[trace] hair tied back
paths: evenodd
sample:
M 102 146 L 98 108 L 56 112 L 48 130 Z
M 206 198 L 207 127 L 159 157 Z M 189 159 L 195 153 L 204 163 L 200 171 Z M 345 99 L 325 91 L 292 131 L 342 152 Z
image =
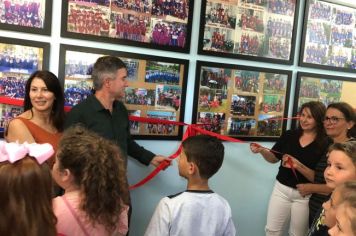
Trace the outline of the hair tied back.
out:
M 4 141 L 0 141 L 0 162 L 8 161 L 11 163 L 13 163 L 26 157 L 27 155 L 35 158 L 38 163 L 41 164 L 45 162 L 47 160 L 54 154 L 54 151 L 53 146 L 47 143 L 42 144 L 32 143 L 30 144 L 26 142 L 22 144 L 17 143 L 19 142 L 14 142 L 8 143 Z

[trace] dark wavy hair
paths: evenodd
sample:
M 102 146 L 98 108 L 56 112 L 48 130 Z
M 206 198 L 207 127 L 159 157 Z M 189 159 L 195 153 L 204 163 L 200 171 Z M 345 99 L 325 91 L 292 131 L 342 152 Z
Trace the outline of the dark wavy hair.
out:
M 123 209 L 122 203 L 129 204 L 129 197 L 128 186 L 126 176 L 126 169 L 121 152 L 116 144 L 108 140 L 103 138 L 79 125 L 75 125 L 64 132 L 59 144 L 57 155 L 59 170 L 68 169 L 74 177 L 74 181 L 82 190 L 84 194 L 84 198 L 80 205 L 81 210 L 86 213 L 94 226 L 96 223 L 104 225 L 108 232 L 112 232 L 116 228 L 120 214 Z
M 52 236 L 56 235 L 56 218 L 53 212 L 52 203 L 52 179 L 50 170 L 47 164 L 39 165 L 34 158 L 28 156 L 12 164 L 8 161 L 0 163 L 0 184 L 1 188 L 0 195 L 0 235 L 14 236 L 21 235 L 35 236 L 42 235 L 48 235 Z
M 64 121 L 65 117 L 64 106 L 64 95 L 63 90 L 57 77 L 50 71 L 43 70 L 41 71 L 35 71 L 29 78 L 25 86 L 24 110 L 24 111 L 31 110 L 33 106 L 30 99 L 30 92 L 31 84 L 34 78 L 38 78 L 43 80 L 48 90 L 54 93 L 55 99 L 54 101 L 50 118 L 53 125 L 59 132 L 62 132 L 64 128 Z
M 344 116 L 346 121 L 349 122 L 353 122 L 354 124 L 347 132 L 347 136 L 350 138 L 355 138 L 356 136 L 356 114 L 354 109 L 348 103 L 344 102 L 340 102 L 336 103 L 332 103 L 328 105 L 327 109 L 332 108 L 336 109 L 342 113 L 343 113 Z
M 302 105 L 299 112 L 300 115 L 305 108 L 309 108 L 311 114 L 316 123 L 316 134 L 315 141 L 317 145 L 321 148 L 325 143 L 327 141 L 327 137 L 323 124 L 324 116 L 325 118 L 326 109 L 325 105 L 321 102 L 317 101 L 312 101 L 302 104 Z M 298 132 L 299 136 L 303 135 L 303 131 L 299 123 Z

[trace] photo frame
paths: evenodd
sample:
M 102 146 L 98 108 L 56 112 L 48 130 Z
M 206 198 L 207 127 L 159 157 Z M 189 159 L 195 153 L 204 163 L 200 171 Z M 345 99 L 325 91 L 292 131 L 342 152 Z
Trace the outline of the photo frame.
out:
M 107 55 L 116 56 L 123 60 L 126 65 L 128 74 L 127 78 L 128 82 L 128 86 L 125 90 L 125 97 L 122 102 L 125 104 L 130 116 L 133 116 L 162 119 L 172 121 L 183 122 L 184 118 L 184 111 L 183 107 L 185 103 L 189 64 L 188 60 L 168 58 L 115 51 L 61 44 L 60 49 L 59 77 L 63 84 L 65 97 L 65 105 L 71 107 L 93 94 L 93 90 L 91 76 L 93 65 L 99 57 Z M 130 131 L 135 139 L 179 140 L 181 140 L 183 132 L 183 127 L 169 124 L 153 124 L 134 121 L 130 121 Z
M 202 4 L 198 50 L 199 54 L 250 60 L 291 65 L 293 62 L 299 4 L 299 0 L 287 0 L 283 1 L 271 0 L 229 0 L 225 1 L 213 0 L 202 0 Z
M 305 9 L 305 13 L 301 50 L 299 61 L 299 65 L 313 68 L 351 72 L 356 72 L 356 36 L 355 38 L 356 27 L 355 23 L 356 19 L 356 4 L 350 5 L 344 5 L 347 3 L 338 3 L 338 0 L 329 1 L 319 0 L 307 0 Z
M 162 50 L 189 53 L 192 23 L 194 0 L 166 0 L 168 1 L 148 0 L 137 1 L 131 0 L 108 0 L 104 1 L 100 0 L 91 1 L 87 0 L 62 0 L 62 21 L 61 36 L 65 37 L 127 45 Z
M 16 1 L 5 0 L 0 2 L 0 9 L 2 9 L 0 12 L 0 29 L 13 31 L 46 35 L 51 35 L 52 9 L 52 0 L 38 0 Z
M 10 120 L 15 117 L 23 111 L 22 105 L 25 94 L 24 93 L 26 81 L 33 72 L 37 70 L 49 69 L 49 55 L 50 45 L 47 43 L 24 40 L 10 38 L 0 37 L 0 137 L 3 137 L 4 130 Z
M 288 71 L 217 63 L 197 61 L 192 121 L 193 123 L 202 124 L 204 129 L 243 140 L 277 140 L 285 129 L 287 124 L 285 118 L 288 113 L 289 95 L 292 72 Z
M 327 107 L 329 103 L 339 102 L 346 102 L 356 109 L 356 81 L 354 78 L 348 77 L 335 76 L 318 74 L 301 72 L 298 72 L 297 77 L 295 97 L 293 108 L 293 116 L 297 116 L 301 106 L 303 103 L 311 101 L 319 101 L 323 102 Z M 293 120 L 292 127 L 296 127 L 297 122 Z

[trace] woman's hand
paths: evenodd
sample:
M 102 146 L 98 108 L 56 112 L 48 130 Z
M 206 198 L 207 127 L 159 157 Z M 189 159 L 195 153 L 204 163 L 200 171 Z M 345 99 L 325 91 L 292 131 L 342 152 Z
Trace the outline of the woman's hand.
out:
M 260 153 L 264 148 L 260 145 L 256 143 L 250 143 L 250 149 L 253 153 L 257 154 L 255 153 Z
M 296 169 L 300 168 L 303 164 L 297 160 L 297 159 L 292 156 L 288 154 L 284 154 L 282 158 L 282 166 L 288 168 L 292 168 L 292 166 Z

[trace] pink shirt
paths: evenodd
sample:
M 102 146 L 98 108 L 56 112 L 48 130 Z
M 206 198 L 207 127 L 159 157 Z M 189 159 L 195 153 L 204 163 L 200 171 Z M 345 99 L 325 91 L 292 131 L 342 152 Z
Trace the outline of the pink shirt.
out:
M 86 232 L 91 235 L 98 235 L 102 236 L 106 235 L 110 235 L 106 230 L 103 225 L 95 224 L 95 227 L 90 223 L 85 214 L 85 213 L 80 210 L 79 207 L 80 200 L 79 191 L 66 193 L 62 196 L 54 198 L 53 201 L 53 206 L 54 212 L 57 218 L 57 224 L 56 226 L 58 234 L 62 234 L 66 235 L 77 236 L 86 235 L 85 231 Z M 126 204 L 124 209 L 120 216 L 116 231 L 111 235 L 116 235 L 120 236 L 126 234 L 128 230 L 128 207 Z M 79 218 L 80 223 L 77 222 Z M 72 212 L 73 209 L 74 215 Z M 82 226 L 84 229 L 83 231 Z

